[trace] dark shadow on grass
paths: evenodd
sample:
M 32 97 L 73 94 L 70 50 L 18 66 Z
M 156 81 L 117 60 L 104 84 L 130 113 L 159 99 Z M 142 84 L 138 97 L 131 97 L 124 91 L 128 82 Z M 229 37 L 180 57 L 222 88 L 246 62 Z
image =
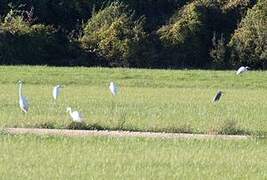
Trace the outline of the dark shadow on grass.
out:
M 51 129 L 55 129 L 58 127 L 54 124 L 56 123 L 49 122 L 45 122 L 47 123 L 37 124 L 35 124 L 34 127 L 39 128 Z
M 191 133 L 197 134 L 202 133 L 204 132 L 197 132 L 192 129 L 189 125 L 182 125 L 179 127 L 173 127 L 157 128 L 151 130 L 154 132 L 159 132 L 174 133 L 188 133 L 193 134 Z
M 158 128 L 154 128 L 142 129 L 130 126 L 125 126 L 120 124 L 120 123 L 115 127 L 109 127 L 100 125 L 96 123 L 92 124 L 83 123 L 79 123 L 73 122 L 68 125 L 65 127 L 60 126 L 55 123 L 49 122 L 48 122 L 40 124 L 36 124 L 32 126 L 26 126 L 24 127 L 31 128 L 35 128 L 56 129 L 61 129 L 82 130 L 100 130 L 117 131 L 121 131 L 142 132 L 148 132 L 169 133 L 176 133 L 205 134 L 205 132 L 197 132 L 192 128 L 188 125 L 181 125 L 181 127 L 172 127 Z M 256 138 L 261 138 L 265 139 L 267 136 L 267 132 L 263 132 L 259 131 L 257 132 L 253 132 L 239 128 L 236 122 L 234 121 L 226 121 L 218 128 L 208 133 L 210 134 L 214 134 L 214 135 L 218 134 L 223 135 L 248 135 L 252 136 Z
M 254 132 L 250 135 L 253 137 L 259 139 L 266 139 L 267 137 L 267 132 L 259 131 L 255 131 L 257 132 Z
M 10 134 L 3 129 L 1 129 L 0 132 L 0 136 L 4 135 L 8 135 Z
M 95 123 L 96 124 L 92 124 L 80 123 L 73 122 L 71 123 L 66 127 L 67 129 L 78 130 L 106 130 L 105 128 Z
M 254 134 L 250 131 L 245 129 L 240 128 L 236 121 L 232 120 L 227 121 L 223 122 L 217 130 L 215 130 L 216 135 L 217 134 L 228 135 L 250 135 Z
M 146 129 L 140 129 L 140 128 L 124 126 L 124 121 L 120 122 L 119 122 L 117 126 L 113 127 L 103 126 L 96 123 L 92 124 L 82 123 L 71 122 L 70 124 L 65 127 L 58 127 L 55 123 L 49 122 L 44 123 L 40 124 L 36 124 L 32 126 L 26 126 L 24 127 L 31 128 L 36 128 L 55 129 L 62 129 L 81 130 L 102 130 L 119 131 L 123 131 L 142 132 L 156 132 L 175 133 L 195 133 L 192 128 L 188 126 L 174 127 L 157 128 L 151 129 L 150 128 Z

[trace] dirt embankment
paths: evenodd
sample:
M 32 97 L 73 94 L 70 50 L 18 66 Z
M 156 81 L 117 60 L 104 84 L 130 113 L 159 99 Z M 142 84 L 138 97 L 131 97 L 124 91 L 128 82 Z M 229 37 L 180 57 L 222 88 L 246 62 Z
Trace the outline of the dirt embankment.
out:
M 28 128 L 4 128 L 3 131 L 10 134 L 27 134 L 42 135 L 63 136 L 79 137 L 92 136 L 97 136 L 118 137 L 141 137 L 171 139 L 214 139 L 235 140 L 243 140 L 251 138 L 251 136 L 241 135 L 218 135 L 200 134 L 196 134 L 174 133 L 165 133 L 145 132 L 141 132 L 119 131 L 111 131 L 89 130 L 78 130 L 56 129 L 50 129 Z

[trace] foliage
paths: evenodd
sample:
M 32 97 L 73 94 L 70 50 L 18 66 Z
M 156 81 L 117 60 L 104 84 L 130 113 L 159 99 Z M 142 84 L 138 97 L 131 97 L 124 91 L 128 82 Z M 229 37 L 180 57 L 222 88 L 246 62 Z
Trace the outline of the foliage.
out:
M 200 13 L 200 9 L 201 7 L 197 5 L 199 4 L 194 4 L 192 3 L 183 8 L 180 12 L 179 10 L 177 17 L 172 18 L 169 26 L 163 26 L 159 31 L 160 36 L 163 41 L 166 41 L 172 45 L 177 45 L 181 43 L 184 43 L 187 37 L 194 34 L 198 33 L 198 32 L 201 27 L 202 14 Z
M 100 56 L 104 57 L 108 61 L 111 66 L 131 66 L 138 65 L 141 57 L 143 61 L 147 60 L 139 54 L 145 49 L 142 49 L 143 44 L 145 43 L 147 34 L 143 31 L 143 20 L 145 20 L 141 18 L 134 21 L 133 13 L 127 10 L 127 6 L 123 4 L 118 2 L 114 2 L 94 15 L 86 24 L 84 30 L 84 34 L 80 40 L 83 47 L 91 51 L 96 51 Z M 143 62 L 140 62 L 140 64 L 146 64 Z
M 50 26 L 46 26 L 42 24 L 33 24 L 32 12 L 21 11 L 11 10 L 4 18 L 1 23 L 0 42 L 0 60 L 1 64 L 61 64 L 65 62 L 60 61 L 60 59 L 64 53 L 63 47 L 58 46 L 58 40 L 56 36 L 56 30 Z M 54 60 L 59 59 L 56 61 Z
M 210 52 L 210 56 L 211 56 L 213 60 L 212 61 L 214 65 L 214 67 L 222 69 L 226 68 L 228 63 L 226 57 L 227 49 L 224 37 L 222 33 L 220 39 L 217 39 L 216 37 L 216 33 L 214 33 L 212 40 L 213 47 Z
M 261 67 L 263 68 L 267 66 L 267 0 L 260 0 L 253 8 L 249 10 L 246 16 L 242 21 L 239 28 L 235 32 L 229 44 L 229 45 L 233 50 L 232 58 L 233 64 L 238 65 L 244 64 L 249 65 L 255 67 Z
M 136 13 L 137 16 L 145 16 L 147 20 L 146 27 L 149 31 L 153 31 L 156 28 L 165 23 L 166 19 L 170 17 L 176 8 L 183 6 L 189 0 L 159 0 L 155 1 L 147 0 L 108 0 L 110 1 L 102 0 L 62 0 L 30 0 L 1 0 L 0 15 L 6 14 L 9 10 L 8 4 L 12 4 L 13 7 L 18 7 L 23 5 L 27 11 L 32 7 L 36 8 L 35 14 L 38 18 L 38 23 L 49 24 L 58 27 L 62 28 L 67 31 L 72 31 L 76 24 L 81 25 L 83 21 L 85 22 L 91 17 L 94 10 L 99 11 L 108 2 L 113 3 L 111 2 L 118 1 L 128 5 L 130 9 L 133 9 Z
M 254 68 L 266 68 L 266 54 L 265 50 L 266 38 L 266 23 L 265 15 L 257 15 L 259 11 L 266 12 L 264 8 L 251 8 L 256 4 L 257 0 L 167 0 L 159 0 L 155 1 L 147 0 L 92 0 L 88 1 L 80 0 L 30 0 L 1 0 L 0 12 L 1 25 L 0 30 L 0 64 L 36 64 L 59 65 L 110 66 L 118 66 L 155 68 L 228 68 L 249 62 Z M 257 37 L 253 43 L 240 43 Z M 13 18 L 12 23 L 6 21 L 12 13 Z M 114 13 L 115 6 L 121 7 L 118 12 Z M 213 40 L 214 31 L 217 35 L 215 44 Z M 255 14 L 256 23 L 252 26 L 254 15 L 249 14 Z M 266 3 L 266 0 L 259 0 L 258 4 Z M 107 17 L 109 13 L 113 14 L 113 18 Z M 223 43 L 219 35 L 223 34 Z M 250 10 L 246 17 L 248 8 Z
M 163 51 L 164 51 L 163 55 L 166 56 L 166 59 L 170 59 L 171 66 L 194 67 L 206 67 L 209 62 L 209 58 L 207 55 L 211 41 L 211 37 L 210 32 L 214 31 L 218 21 L 214 15 L 220 13 L 220 10 L 217 4 L 212 3 L 205 1 L 195 1 L 185 6 L 180 10 L 170 19 L 170 23 L 168 25 L 164 26 L 158 30 L 159 37 L 162 42 L 164 47 Z
M 4 17 L 0 23 L 1 27 L 0 32 L 0 64 L 29 64 L 36 65 L 40 64 L 61 66 L 64 65 L 91 65 L 94 63 L 83 60 L 94 55 L 90 53 L 85 54 L 80 48 L 77 42 L 65 36 L 57 29 L 49 25 L 40 24 L 36 23 L 36 19 L 33 15 L 33 7 L 30 11 L 20 10 L 12 10 Z
M 243 8 L 249 5 L 250 4 L 250 0 L 223 0 L 219 1 L 221 2 L 222 9 L 226 11 L 237 8 L 238 7 Z
M 217 130 L 216 134 L 217 133 L 219 134 L 236 135 L 250 135 L 250 132 L 247 131 L 243 129 L 240 129 L 240 128 L 237 123 L 236 121 L 232 120 L 228 120 L 224 122 L 223 122 Z

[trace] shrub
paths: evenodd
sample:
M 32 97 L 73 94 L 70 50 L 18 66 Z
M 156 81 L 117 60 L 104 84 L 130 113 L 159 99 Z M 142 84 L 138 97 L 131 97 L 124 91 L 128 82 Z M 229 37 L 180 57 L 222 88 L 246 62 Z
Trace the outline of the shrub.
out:
M 134 21 L 134 15 L 132 11 L 128 10 L 127 6 L 121 3 L 117 2 L 113 2 L 108 6 L 92 16 L 92 17 L 85 25 L 84 29 L 84 33 L 80 40 L 82 47 L 90 51 L 94 51 L 100 56 L 104 57 L 108 62 L 110 66 L 129 66 L 140 67 L 145 66 L 148 59 L 144 56 L 144 46 L 147 42 L 147 34 L 144 32 L 143 27 L 144 19 L 140 18 Z
M 16 8 L 23 5 L 25 10 L 29 10 L 31 7 L 35 7 L 35 14 L 38 18 L 38 23 L 54 25 L 53 26 L 57 27 L 59 26 L 66 30 L 71 31 L 75 25 L 87 20 L 91 17 L 92 9 L 99 10 L 107 0 L 29 0 L 1 0 L 0 11 L 0 16 L 6 14 L 9 10 L 8 4 L 12 4 L 12 6 Z M 127 4 L 130 8 L 134 10 L 138 16 L 145 15 L 147 19 L 146 24 L 146 29 L 151 31 L 166 22 L 164 21 L 170 17 L 177 7 L 180 7 L 188 2 L 188 0 L 159 0 L 155 1 L 147 0 L 108 0 L 108 2 L 112 2 L 117 1 Z
M 0 34 L 0 64 L 40 64 L 59 65 L 63 65 L 68 63 L 64 60 L 67 55 L 67 49 L 68 51 L 67 43 L 68 43 L 67 39 L 59 35 L 57 31 L 51 26 L 47 26 L 42 24 L 34 24 L 33 19 L 33 13 L 31 12 L 16 10 L 11 10 L 3 19 L 0 23 L 1 27 Z
M 177 67 L 196 66 L 195 58 L 199 53 L 198 42 L 200 41 L 196 35 L 201 31 L 202 25 L 202 14 L 198 5 L 192 3 L 187 5 L 176 13 L 170 20 L 169 24 L 162 27 L 157 31 L 160 40 L 163 46 L 161 57 L 162 63 L 170 67 Z M 189 40 L 192 48 L 193 47 L 194 51 L 191 51 L 188 49 L 189 45 Z
M 250 132 L 240 128 L 237 123 L 236 121 L 232 120 L 227 120 L 229 121 L 225 121 L 222 123 L 217 131 L 218 134 L 235 135 L 249 135 L 250 133 Z
M 201 7 L 194 3 L 191 3 L 178 12 L 178 14 L 175 14 L 170 21 L 170 25 L 164 26 L 157 32 L 160 34 L 160 38 L 165 42 L 166 42 L 166 45 L 170 44 L 171 45 L 178 45 L 185 42 L 188 37 L 188 36 L 196 34 L 200 29 L 202 25 L 202 14 L 200 11 Z
M 190 4 L 186 5 L 175 13 L 168 24 L 162 27 L 157 31 L 159 38 L 162 43 L 163 47 L 163 53 L 161 57 L 163 60 L 163 64 L 166 63 L 172 67 L 207 67 L 210 62 L 209 54 L 209 50 L 211 46 L 212 32 L 217 30 L 219 21 L 218 18 L 221 11 L 218 4 L 211 2 L 202 0 L 204 1 L 194 1 Z
M 227 49 L 224 37 L 222 33 L 219 39 L 216 37 L 216 33 L 214 33 L 212 40 L 213 47 L 210 52 L 210 55 L 212 59 L 213 67 L 215 67 L 217 69 L 224 69 L 228 66 L 227 57 L 226 52 L 227 54 Z
M 267 68 L 267 0 L 260 0 L 253 8 L 249 10 L 245 18 L 241 22 L 240 26 L 235 32 L 229 44 L 232 49 L 232 56 L 231 60 L 234 65 L 241 65 L 243 64 L 252 66 L 255 68 L 261 67 L 262 68 Z

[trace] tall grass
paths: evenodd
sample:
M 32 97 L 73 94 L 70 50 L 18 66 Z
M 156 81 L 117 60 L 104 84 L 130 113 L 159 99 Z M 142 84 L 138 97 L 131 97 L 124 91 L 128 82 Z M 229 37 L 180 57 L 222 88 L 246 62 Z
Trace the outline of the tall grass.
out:
M 176 70 L 109 69 L 105 68 L 67 68 L 20 66 L 1 66 L 0 71 L 0 127 L 40 127 L 63 128 L 69 127 L 70 120 L 65 108 L 70 106 L 84 113 L 86 117 L 87 126 L 92 128 L 117 129 L 149 131 L 217 133 L 230 133 L 234 131 L 238 133 L 250 133 L 267 132 L 267 89 L 267 73 L 258 71 L 236 76 L 234 71 Z M 20 110 L 18 104 L 18 87 L 16 83 L 19 79 L 25 80 L 24 95 L 28 97 L 30 104 L 29 113 L 25 115 Z M 65 86 L 57 103 L 53 103 L 51 94 L 53 86 L 60 83 Z M 108 89 L 111 79 L 120 85 L 120 91 L 118 96 L 112 97 Z M 215 104 L 210 102 L 218 89 L 226 92 L 220 102 Z M 232 131 L 222 131 L 227 122 L 233 122 Z
M 0 171 L 1 179 L 267 179 L 267 171 L 266 140 L 248 141 L 194 140 L 171 140 L 157 139 L 135 138 L 107 138 L 101 137 L 79 138 L 72 138 L 41 136 L 20 136 L 0 135 Z

